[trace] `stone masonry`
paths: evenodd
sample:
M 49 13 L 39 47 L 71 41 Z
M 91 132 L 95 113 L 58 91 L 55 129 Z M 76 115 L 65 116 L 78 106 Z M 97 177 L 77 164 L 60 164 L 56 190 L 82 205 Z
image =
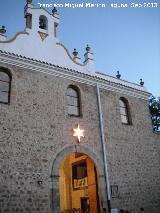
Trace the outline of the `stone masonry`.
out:
M 100 131 L 96 89 L 95 85 L 89 85 L 68 79 L 62 78 L 39 72 L 0 62 L 0 66 L 9 69 L 12 75 L 11 96 L 11 103 L 8 105 L 4 104 L 0 104 L 0 213 L 10 212 L 35 213 L 44 213 L 59 212 L 53 208 L 53 203 L 57 202 L 52 195 L 52 188 L 57 189 L 55 193 L 59 193 L 59 187 L 56 182 L 52 182 L 51 173 L 52 164 L 58 153 L 64 150 L 64 154 L 68 155 L 67 147 L 73 147 L 77 144 L 76 140 L 72 135 L 72 130 L 78 122 L 85 131 L 85 137 L 79 146 L 88 149 L 91 153 L 95 153 L 100 162 L 103 162 Z M 117 197 L 111 199 L 111 208 L 125 209 L 132 213 L 160 213 L 160 207 L 160 135 L 153 133 L 152 129 L 147 100 L 143 100 L 139 98 L 108 90 L 101 88 L 100 93 L 102 105 L 102 110 L 104 122 L 105 139 L 109 169 L 110 184 L 118 186 L 118 192 Z M 67 106 L 66 93 L 68 85 L 75 85 L 80 89 L 82 117 L 72 117 L 67 115 Z M 132 119 L 132 125 L 123 125 L 120 120 L 119 103 L 119 97 L 124 97 L 128 100 Z M 103 171 L 103 164 L 100 168 L 96 168 L 100 171 Z M 57 169 L 61 165 L 56 165 Z

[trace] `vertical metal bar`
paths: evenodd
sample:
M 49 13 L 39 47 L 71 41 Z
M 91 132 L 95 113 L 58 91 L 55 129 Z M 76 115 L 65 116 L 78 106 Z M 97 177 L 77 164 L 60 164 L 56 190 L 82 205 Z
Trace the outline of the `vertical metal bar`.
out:
M 108 171 L 107 158 L 107 152 L 105 143 L 104 132 L 104 128 L 103 119 L 102 110 L 101 103 L 100 94 L 98 82 L 96 86 L 97 88 L 97 96 L 98 104 L 99 114 L 100 126 L 101 140 L 102 148 L 104 163 L 105 178 L 106 182 L 106 187 L 107 187 L 106 191 L 107 197 L 108 209 L 109 213 L 110 213 L 111 209 L 110 202 L 111 197 L 110 194 L 110 183 Z

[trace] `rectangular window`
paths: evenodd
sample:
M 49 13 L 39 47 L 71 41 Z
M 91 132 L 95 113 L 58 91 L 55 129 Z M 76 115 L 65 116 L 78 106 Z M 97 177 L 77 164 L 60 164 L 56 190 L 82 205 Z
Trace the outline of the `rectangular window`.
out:
M 3 92 L 8 92 L 9 90 L 9 86 L 8 82 L 6 82 L 0 81 L 0 91 Z
M 0 102 L 7 103 L 8 103 L 8 93 L 4 92 L 0 92 Z
M 121 107 L 120 110 L 120 114 L 122 115 L 126 115 L 126 108 Z
M 127 124 L 128 122 L 127 116 L 123 115 L 121 115 L 121 119 L 122 123 Z
M 78 106 L 78 99 L 77 98 L 68 96 L 67 98 L 68 104 L 68 105 L 73 106 L 79 107 Z
M 77 115 L 78 117 L 79 114 L 79 110 L 78 112 L 79 109 L 77 107 L 73 106 L 68 106 L 68 114 L 71 115 Z
M 87 187 L 88 184 L 87 179 L 87 167 L 86 162 L 81 162 L 81 163 L 73 165 L 72 166 L 72 177 L 73 185 L 73 189 L 81 189 L 85 187 Z
M 80 112 L 79 99 L 79 94 L 77 89 L 70 87 L 67 89 L 67 100 L 68 110 L 68 114 L 74 116 L 80 116 Z
M 81 162 L 83 163 L 73 165 L 72 168 L 72 175 L 73 179 L 79 179 L 83 178 L 87 176 L 87 169 L 86 162 Z
M 0 103 L 5 103 L 5 104 L 9 103 L 10 88 L 11 78 L 8 73 L 8 71 L 6 72 L 4 68 L 4 72 L 0 67 Z

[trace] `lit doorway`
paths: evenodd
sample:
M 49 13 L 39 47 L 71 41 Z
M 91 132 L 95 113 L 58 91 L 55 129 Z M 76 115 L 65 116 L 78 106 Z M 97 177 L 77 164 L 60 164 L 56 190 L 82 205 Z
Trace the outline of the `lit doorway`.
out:
M 97 171 L 96 167 L 94 163 L 89 156 L 86 155 L 81 153 L 72 153 L 65 158 L 61 164 L 60 170 L 59 172 L 60 178 L 59 182 L 60 186 L 60 212 L 63 213 L 77 212 L 82 213 L 101 213 L 100 197 L 99 184 L 99 180 Z

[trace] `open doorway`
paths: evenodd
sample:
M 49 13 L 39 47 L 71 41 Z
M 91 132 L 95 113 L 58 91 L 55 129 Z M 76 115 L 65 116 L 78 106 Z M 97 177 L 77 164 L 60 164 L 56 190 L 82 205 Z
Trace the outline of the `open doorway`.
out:
M 88 156 L 82 153 L 72 153 L 66 157 L 61 164 L 59 173 L 60 177 L 59 183 L 60 185 L 60 212 L 63 213 L 77 212 L 82 213 L 101 213 L 100 197 L 99 184 L 99 179 L 96 166 L 95 165 L 92 159 Z

